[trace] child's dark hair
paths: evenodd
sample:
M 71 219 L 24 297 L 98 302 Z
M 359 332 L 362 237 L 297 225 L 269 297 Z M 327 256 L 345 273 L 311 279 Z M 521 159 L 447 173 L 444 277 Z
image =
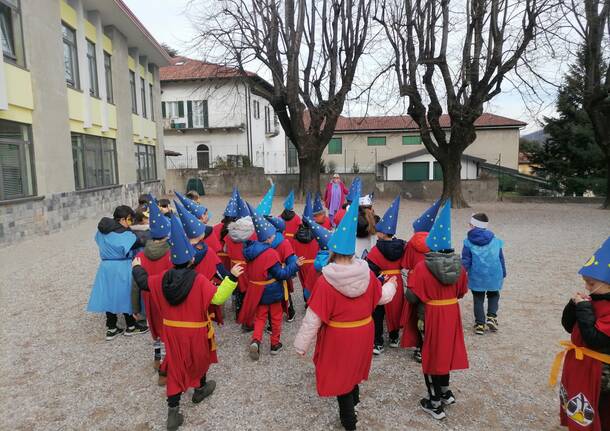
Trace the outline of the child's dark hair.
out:
M 136 213 L 135 214 L 134 221 L 136 224 L 140 224 L 141 223 L 146 219 L 148 219 L 147 215 L 142 211 L 138 210 L 134 212 Z
M 134 210 L 130 207 L 126 205 L 121 205 L 117 207 L 116 207 L 113 214 L 113 219 L 118 220 L 124 219 L 130 217 L 135 218 L 135 214 Z
M 229 224 L 236 221 L 237 217 L 228 216 L 224 216 L 222 220 L 221 219 L 222 227 L 220 233 L 220 239 L 223 240 L 228 233 L 228 228 Z
M 488 216 L 484 213 L 477 213 L 472 216 L 472 217 L 477 220 L 483 222 L 489 222 Z
M 197 191 L 191 190 L 185 194 L 186 197 L 194 201 L 196 201 L 198 200 L 200 196 Z
M 158 200 L 158 205 L 161 207 L 168 207 L 170 206 L 170 202 L 169 199 L 163 198 Z
M 145 205 L 149 205 L 150 201 L 149 197 L 151 196 L 148 194 L 143 194 L 139 196 L 138 201 L 138 205 L 141 206 Z

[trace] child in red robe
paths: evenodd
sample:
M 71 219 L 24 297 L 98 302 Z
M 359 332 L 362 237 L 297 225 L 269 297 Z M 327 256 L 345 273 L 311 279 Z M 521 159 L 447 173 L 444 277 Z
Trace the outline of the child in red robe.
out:
M 327 229 L 332 229 L 332 224 L 330 218 L 327 216 L 326 211 L 319 192 L 315 196 L 313 207 L 313 215 L 314 221 L 322 226 Z
M 213 392 L 216 385 L 214 381 L 207 381 L 206 376 L 210 364 L 217 362 L 216 347 L 213 328 L 208 312 L 210 304 L 220 305 L 228 299 L 237 285 L 237 278 L 243 270 L 240 266 L 233 267 L 230 275 L 217 288 L 192 268 L 195 251 L 186 237 L 180 221 L 175 214 L 171 214 L 171 258 L 174 268 L 157 275 L 149 276 L 138 258 L 133 261 L 133 277 L 139 288 L 150 293 L 151 298 L 158 308 L 163 324 L 163 340 L 166 346 L 166 357 L 168 376 L 166 389 L 168 408 L 167 429 L 171 431 L 177 430 L 185 420 L 179 409 L 181 394 L 191 387 L 195 388 L 192 398 L 193 403 L 199 403 Z
M 294 237 L 298 229 L 302 222 L 301 218 L 295 213 L 294 208 L 294 192 L 291 190 L 289 194 L 286 198 L 284 202 L 284 208 L 283 212 L 279 216 L 285 223 L 285 228 L 284 235 L 294 248 Z
M 283 282 L 295 276 L 302 261 L 301 258 L 282 266 L 278 253 L 272 246 L 276 233 L 276 229 L 264 217 L 259 215 L 251 208 L 256 233 L 258 240 L 254 241 L 250 240 L 246 241 L 244 247 L 244 255 L 247 262 L 248 286 L 241 311 L 238 318 L 238 322 L 243 324 L 254 320 L 254 329 L 249 350 L 251 359 L 258 360 L 260 356 L 260 346 L 266 322 L 270 319 L 272 328 L 271 339 L 271 354 L 276 355 L 284 348 L 280 341 L 282 324 L 283 302 L 288 300 L 286 287 Z
M 564 308 L 562 322 L 564 329 L 571 334 L 571 340 L 560 342 L 565 349 L 558 354 L 552 369 L 551 386 L 555 385 L 561 364 L 561 360 L 565 357 L 560 390 L 560 423 L 572 431 L 610 431 L 610 236 L 601 247 L 585 264 L 579 271 L 584 280 L 586 292 L 577 292 Z
M 469 368 L 462 326 L 460 308 L 458 300 L 467 293 L 467 274 L 462 266 L 460 256 L 456 255 L 451 247 L 451 203 L 449 199 L 440 211 L 428 236 L 427 243 L 431 251 L 426 256 L 424 261 L 419 263 L 410 274 L 408 287 L 406 293 L 407 300 L 413 304 L 423 303 L 425 314 L 423 326 L 422 368 L 429 396 L 420 400 L 420 404 L 422 409 L 438 420 L 446 417 L 444 406 L 456 403 L 455 397 L 449 388 L 450 371 Z
M 370 271 L 366 262 L 354 257 L 356 238 L 357 206 L 352 206 L 329 241 L 330 261 L 322 270 L 322 276 L 318 279 L 303 321 L 294 343 L 297 354 L 304 355 L 315 338 L 316 346 L 313 359 L 316 369 L 316 384 L 318 394 L 323 397 L 337 397 L 341 423 L 346 430 L 355 430 L 357 421 L 355 406 L 360 402 L 359 383 L 368 379 L 372 358 L 372 346 L 374 338 L 374 326 L 371 315 L 378 304 L 389 303 L 396 292 L 396 278 L 392 277 L 382 286 L 379 280 Z
M 283 267 L 297 260 L 295 253 L 291 244 L 284 236 L 283 234 L 285 230 L 285 223 L 282 218 L 271 217 L 269 216 L 265 218 L 276 228 L 276 233 L 273 241 L 271 244 L 278 254 Z M 288 290 L 288 301 L 286 309 L 286 318 L 288 322 L 294 321 L 296 314 L 292 298 L 292 294 L 294 290 L 293 282 L 292 278 L 286 281 L 286 286 Z
M 226 250 L 225 239 L 228 232 L 228 228 L 229 224 L 237 220 L 238 210 L 238 206 L 237 205 L 239 197 L 239 193 L 236 187 L 234 187 L 231 197 L 228 202 L 223 214 L 223 218 L 220 223 L 214 225 L 213 229 L 222 246 L 221 252 L 217 252 L 217 255 L 221 260 L 225 268 L 229 268 L 231 264 L 229 256 Z
M 313 218 L 312 212 L 311 197 L 309 193 L 306 194 L 306 202 L 303 214 L 303 223 L 298 228 L 293 241 L 293 247 L 295 255 L 304 257 L 302 266 L 299 268 L 298 277 L 303 290 L 303 296 L 306 303 L 309 298 L 310 294 L 317 278 L 316 272 L 314 268 L 314 262 L 320 247 L 315 239 L 314 232 L 309 224 L 304 222 L 305 218 Z
M 307 289 L 303 291 L 306 295 L 306 302 L 312 294 L 318 278 L 321 276 L 323 267 L 327 265 L 329 261 L 329 257 L 328 244 L 332 235 L 332 232 L 319 225 L 309 217 L 304 217 L 303 222 L 311 229 L 319 247 L 318 251 L 315 257 L 313 265 L 314 271 L 309 274 L 307 283 L 308 283 Z
M 367 255 L 366 259 L 371 270 L 377 277 L 396 276 L 397 280 L 397 292 L 392 301 L 382 306 L 377 306 L 373 314 L 375 326 L 375 336 L 373 352 L 376 356 L 384 352 L 383 324 L 385 319 L 389 336 L 389 346 L 395 348 L 399 347 L 399 332 L 401 325 L 401 314 L 403 310 L 404 294 L 401 266 L 405 245 L 403 240 L 394 237 L 397 226 L 400 197 L 396 197 L 382 218 L 376 225 L 376 234 L 378 239 L 376 244 Z

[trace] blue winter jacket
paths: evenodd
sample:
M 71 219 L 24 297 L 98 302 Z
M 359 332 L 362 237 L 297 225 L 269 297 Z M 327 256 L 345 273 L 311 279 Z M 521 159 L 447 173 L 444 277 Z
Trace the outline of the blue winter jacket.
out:
M 506 276 L 506 270 L 504 257 L 502 249 L 503 245 L 503 241 L 498 238 L 489 230 L 475 227 L 469 231 L 462 250 L 462 263 L 468 273 L 469 281 L 469 288 L 474 291 L 497 291 L 502 288 L 503 280 Z
M 267 274 L 268 279 L 274 278 L 276 282 L 266 285 L 261 299 L 260 304 L 268 305 L 280 301 L 284 299 L 284 286 L 282 282 L 295 276 L 298 271 L 298 266 L 295 259 L 284 266 L 279 262 L 268 269 Z M 243 254 L 247 262 L 251 262 L 262 253 L 271 247 L 271 245 L 257 241 L 248 240 L 244 244 Z

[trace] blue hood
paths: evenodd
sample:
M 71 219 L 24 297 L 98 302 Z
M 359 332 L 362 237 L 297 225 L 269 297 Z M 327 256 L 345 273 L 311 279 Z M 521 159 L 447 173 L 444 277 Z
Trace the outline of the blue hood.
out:
M 494 237 L 494 233 L 486 229 L 483 229 L 476 227 L 469 231 L 467 236 L 469 241 L 475 245 L 482 246 L 486 245 L 490 243 Z
M 279 232 L 278 231 L 275 235 L 273 242 L 271 243 L 271 247 L 276 248 L 282 243 L 284 239 L 283 235 Z
M 244 244 L 243 254 L 247 262 L 253 260 L 265 251 L 271 247 L 271 245 L 267 243 L 263 243 L 258 241 L 247 240 Z

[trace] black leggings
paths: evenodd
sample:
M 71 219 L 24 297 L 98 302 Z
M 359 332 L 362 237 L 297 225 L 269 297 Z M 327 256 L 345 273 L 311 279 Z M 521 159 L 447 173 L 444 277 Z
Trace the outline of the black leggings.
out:
M 373 313 L 373 317 L 375 328 L 375 335 L 374 344 L 376 345 L 383 346 L 384 344 L 383 331 L 384 333 L 385 305 L 377 305 Z M 395 340 L 399 338 L 399 330 L 389 332 L 390 340 Z
M 178 393 L 167 397 L 167 403 L 169 408 L 175 407 L 179 406 L 182 393 L 183 392 Z M 206 374 L 205 374 L 201 377 L 200 382 L 200 388 L 204 386 L 206 383 Z
M 117 326 L 117 314 L 106 312 L 106 327 L 109 329 L 115 329 Z M 131 315 L 126 313 L 123 313 L 123 314 L 125 318 L 126 326 L 129 327 L 135 326 L 136 322 L 135 318 Z
M 424 376 L 430 400 L 434 403 L 435 402 L 440 402 L 441 395 L 447 391 L 449 386 L 450 374 L 442 375 L 432 375 L 424 374 Z
M 355 430 L 356 428 L 357 418 L 355 412 L 355 406 L 360 402 L 359 393 L 359 387 L 360 386 L 356 385 L 351 392 L 337 397 L 339 408 L 340 419 L 341 423 L 346 430 Z

